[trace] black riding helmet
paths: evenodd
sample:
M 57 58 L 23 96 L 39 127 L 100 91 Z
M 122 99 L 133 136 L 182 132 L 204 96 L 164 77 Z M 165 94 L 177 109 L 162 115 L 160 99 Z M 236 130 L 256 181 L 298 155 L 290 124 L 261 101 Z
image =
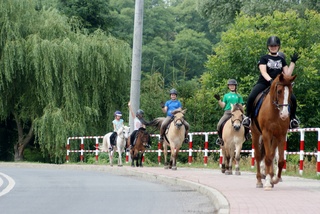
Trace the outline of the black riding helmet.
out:
M 169 93 L 171 94 L 169 95 L 173 94 L 178 95 L 178 93 L 176 89 L 172 88 Z
M 235 85 L 235 90 L 236 92 L 237 85 L 237 81 L 234 79 L 229 79 L 227 83 L 228 87 L 230 85 Z
M 142 118 L 144 114 L 144 111 L 140 109 L 138 109 L 136 113 L 136 117 L 138 118 Z
M 272 36 L 268 38 L 267 43 L 267 48 L 272 55 L 276 55 L 278 51 L 280 49 L 281 43 L 280 39 L 276 36 Z M 273 53 L 274 52 L 270 52 L 269 47 L 270 46 L 279 46 L 279 49 L 278 48 L 277 52 Z

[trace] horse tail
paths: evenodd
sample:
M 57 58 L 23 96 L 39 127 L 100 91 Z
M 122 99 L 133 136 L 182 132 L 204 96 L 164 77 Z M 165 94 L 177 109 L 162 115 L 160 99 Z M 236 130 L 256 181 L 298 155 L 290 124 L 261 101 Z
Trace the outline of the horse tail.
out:
M 165 118 L 163 117 L 160 117 L 156 118 L 153 120 L 149 122 L 144 121 L 146 126 L 150 126 L 155 127 L 158 129 L 160 129 L 163 121 L 164 121 Z

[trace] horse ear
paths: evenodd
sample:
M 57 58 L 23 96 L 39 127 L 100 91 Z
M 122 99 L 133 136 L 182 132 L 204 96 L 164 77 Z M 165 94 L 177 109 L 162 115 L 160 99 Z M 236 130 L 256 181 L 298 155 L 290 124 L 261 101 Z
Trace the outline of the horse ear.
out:
M 184 115 L 185 113 L 187 110 L 188 109 L 184 109 L 181 111 Z
M 293 82 L 297 76 L 298 75 L 293 75 L 295 76 L 292 76 L 291 82 Z

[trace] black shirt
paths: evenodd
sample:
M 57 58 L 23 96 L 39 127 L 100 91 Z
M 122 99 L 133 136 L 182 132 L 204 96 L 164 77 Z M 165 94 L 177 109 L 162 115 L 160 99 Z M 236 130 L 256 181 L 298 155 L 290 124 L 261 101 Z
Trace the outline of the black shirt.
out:
M 261 57 L 258 63 L 258 67 L 260 64 L 265 65 L 266 65 L 266 68 L 267 72 L 272 79 L 275 79 L 277 76 L 278 75 L 282 73 L 283 69 L 283 67 L 287 66 L 286 60 L 277 55 L 278 56 L 267 55 L 265 55 Z M 258 78 L 258 83 L 268 84 L 268 82 L 260 73 L 259 80 Z

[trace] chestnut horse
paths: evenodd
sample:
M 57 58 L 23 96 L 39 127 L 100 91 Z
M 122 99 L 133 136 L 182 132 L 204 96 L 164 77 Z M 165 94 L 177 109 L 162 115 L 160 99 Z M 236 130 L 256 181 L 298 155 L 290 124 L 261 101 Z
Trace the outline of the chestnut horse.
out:
M 257 182 L 256 187 L 260 188 L 264 187 L 261 181 L 262 177 L 260 169 L 260 163 L 265 160 L 265 182 L 264 186 L 265 190 L 269 190 L 281 180 L 281 175 L 284 164 L 284 143 L 285 145 L 287 131 L 289 127 L 290 117 L 289 108 L 290 110 L 290 99 L 292 92 L 292 83 L 297 76 L 288 76 L 284 74 L 280 74 L 275 78 L 270 87 L 270 91 L 263 100 L 258 116 L 253 116 L 251 125 L 252 141 L 255 149 L 254 153 L 256 161 L 257 175 L 256 173 Z M 279 152 L 278 167 L 278 171 L 276 175 L 274 174 L 273 163 L 276 153 L 277 147 Z
M 136 134 L 135 142 L 133 146 L 130 150 L 130 154 L 132 162 L 131 166 L 134 167 L 134 166 L 139 167 L 143 167 L 142 161 L 144 153 L 146 149 L 145 149 L 149 142 L 150 136 L 146 129 L 142 128 L 140 128 Z M 130 137 L 127 144 L 128 148 L 131 144 L 130 143 Z M 134 161 L 136 161 L 136 165 L 135 166 Z
M 236 168 L 235 174 L 240 176 L 240 169 L 239 165 L 240 159 L 240 154 L 242 146 L 245 141 L 244 133 L 245 131 L 243 124 L 242 126 L 243 117 L 244 119 L 243 112 L 244 112 L 242 104 L 231 104 L 232 109 L 231 112 L 231 118 L 227 120 L 223 128 L 222 137 L 224 144 L 221 146 L 223 158 L 222 167 L 222 173 L 225 173 L 227 175 L 232 175 L 232 169 L 233 159 L 234 157 L 236 162 L 235 165 L 235 170 Z

